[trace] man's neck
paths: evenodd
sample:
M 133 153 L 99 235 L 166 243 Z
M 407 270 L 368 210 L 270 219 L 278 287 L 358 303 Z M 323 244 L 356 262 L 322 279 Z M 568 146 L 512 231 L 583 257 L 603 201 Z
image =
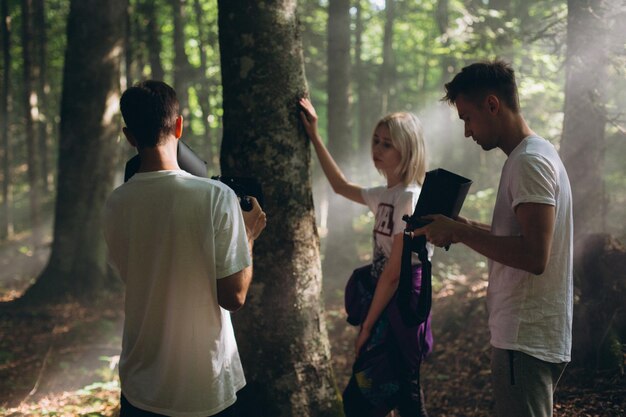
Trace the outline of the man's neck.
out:
M 505 120 L 503 126 L 504 128 L 501 135 L 500 148 L 508 157 L 514 149 L 527 137 L 535 134 L 530 128 L 523 117 L 520 113 L 511 113 Z
M 169 140 L 162 145 L 157 146 L 153 148 L 144 148 L 139 150 L 140 160 L 140 166 L 138 172 L 148 172 L 166 170 L 180 170 L 177 159 L 177 140 Z

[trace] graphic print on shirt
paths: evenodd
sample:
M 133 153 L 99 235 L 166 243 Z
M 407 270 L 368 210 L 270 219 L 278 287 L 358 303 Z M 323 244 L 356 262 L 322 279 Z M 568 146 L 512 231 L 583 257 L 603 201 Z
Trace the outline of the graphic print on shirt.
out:
M 375 216 L 376 221 L 374 228 L 374 233 L 378 233 L 386 236 L 390 236 L 392 235 L 394 223 L 393 224 L 394 206 L 387 204 L 381 202 L 378 206 L 376 215 Z

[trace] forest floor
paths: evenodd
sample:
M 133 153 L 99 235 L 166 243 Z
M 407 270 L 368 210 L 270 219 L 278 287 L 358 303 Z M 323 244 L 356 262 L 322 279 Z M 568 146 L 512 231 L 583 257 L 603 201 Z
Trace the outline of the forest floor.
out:
M 118 298 L 90 306 L 69 303 L 46 308 L 23 310 L 0 310 L 0 416 L 118 416 L 119 388 L 117 365 L 121 343 L 122 313 L 122 300 Z M 433 305 L 433 331 L 435 340 L 434 351 L 422 366 L 422 384 L 425 390 L 427 407 L 431 417 L 490 417 L 493 404 L 489 379 L 489 348 L 485 306 L 485 286 L 483 281 L 470 284 L 461 280 L 451 280 L 435 294 Z M 569 367 L 559 385 L 556 395 L 555 416 L 608 417 L 626 416 L 626 376 L 615 373 L 587 372 Z M 26 237 L 0 246 L 0 300 L 7 301 L 20 294 L 44 266 L 49 249 L 45 246 L 35 248 Z M 326 313 L 335 373 L 339 387 L 345 387 L 350 374 L 356 329 L 346 324 L 341 288 L 326 288 Z

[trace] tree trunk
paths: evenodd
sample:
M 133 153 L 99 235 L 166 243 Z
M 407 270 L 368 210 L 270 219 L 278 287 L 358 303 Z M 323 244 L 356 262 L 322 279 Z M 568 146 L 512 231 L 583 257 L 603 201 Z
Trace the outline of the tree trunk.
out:
M 33 41 L 32 18 L 32 0 L 22 0 L 21 4 L 22 18 L 22 41 L 23 71 L 23 95 L 25 135 L 27 151 L 27 164 L 28 168 L 27 172 L 29 188 L 30 212 L 30 222 L 35 242 L 40 242 L 41 238 L 40 188 L 38 155 L 34 124 L 34 116 L 37 112 L 37 96 L 36 92 L 33 88 L 33 66 L 32 59 Z
M 380 71 L 380 81 L 381 107 L 381 116 L 388 113 L 390 96 L 391 94 L 391 86 L 395 76 L 394 66 L 393 45 L 393 29 L 395 17 L 395 0 L 385 0 L 385 20 L 383 40 L 383 62 Z
M 365 69 L 362 55 L 364 26 L 363 21 L 363 8 L 362 4 L 363 0 L 357 0 L 355 19 L 355 30 L 354 34 L 355 40 L 355 45 L 354 60 L 355 58 L 354 71 L 355 78 L 357 85 L 358 109 L 358 121 L 357 138 L 358 150 L 369 149 L 371 145 L 372 122 L 369 120 L 368 115 L 369 102 L 367 94 L 367 77 L 365 73 Z
M 443 48 L 448 48 L 450 43 L 450 39 L 447 33 L 449 29 L 450 12 L 449 1 L 451 0 L 437 0 L 437 7 L 435 16 L 440 35 L 443 37 L 442 44 Z M 441 84 L 448 82 L 455 70 L 454 66 L 455 60 L 450 56 L 443 56 L 440 61 L 441 63 Z
M 300 124 L 297 102 L 306 92 L 301 41 L 298 25 L 295 0 L 281 0 L 262 2 L 243 0 L 219 0 L 219 31 L 224 99 L 224 133 L 221 154 L 222 175 L 252 175 L 260 180 L 264 189 L 268 226 L 255 246 L 255 274 L 245 307 L 233 317 L 248 384 L 242 395 L 242 405 L 249 406 L 246 415 L 261 417 L 313 416 L 318 417 L 342 415 L 330 362 L 330 354 L 321 298 L 321 280 L 318 237 L 315 222 L 310 173 L 310 145 Z
M 155 2 L 152 0 L 142 0 L 140 6 L 146 20 L 146 40 L 152 79 L 159 80 L 164 80 L 164 71 L 160 57 L 162 48 L 160 30 L 156 15 Z
M 622 347 L 626 340 L 626 311 L 622 308 L 626 297 L 626 250 L 621 243 L 607 234 L 593 234 L 578 237 L 575 247 L 575 275 L 578 294 L 574 314 L 572 356 L 575 364 L 589 369 L 606 369 L 617 370 L 623 367 L 623 358 Z
M 603 231 L 606 208 L 606 197 L 604 192 L 603 171 L 605 145 L 604 141 L 606 120 L 604 85 L 607 75 L 607 38 L 601 1 L 579 0 L 568 0 L 568 18 L 565 95 L 563 134 L 560 151 L 572 185 L 575 237 Z
M 211 127 L 209 122 L 210 110 L 210 86 L 207 77 L 207 38 L 205 34 L 203 19 L 204 14 L 200 0 L 194 0 L 194 10 L 198 32 L 198 46 L 200 57 L 200 66 L 198 70 L 198 76 L 195 84 L 199 103 L 202 113 L 202 121 L 205 131 L 204 142 L 205 140 L 206 158 L 212 166 L 214 157 L 212 144 L 213 140 L 211 133 Z
M 99 291 L 112 283 L 107 267 L 105 247 L 101 232 L 101 209 L 112 187 L 114 155 L 120 126 L 118 116 L 120 64 L 124 38 L 124 0 L 71 0 L 67 29 L 67 45 L 63 78 L 63 91 L 61 101 L 61 116 L 58 170 L 58 190 L 55 213 L 54 236 L 49 263 L 34 285 L 28 289 L 21 302 L 51 301 L 68 295 L 92 301 Z
M 188 129 L 190 118 L 188 90 L 189 80 L 189 65 L 187 56 L 185 50 L 185 40 L 184 27 L 185 23 L 184 14 L 184 7 L 186 0 L 171 0 L 171 4 L 173 9 L 174 37 L 174 49 L 175 53 L 174 62 L 174 85 L 180 104 L 180 111 L 184 118 L 184 125 Z
M 328 24 L 328 74 L 327 78 L 328 106 L 328 147 L 335 160 L 350 174 L 350 157 L 353 153 L 351 125 L 350 84 L 350 0 L 330 0 L 328 9 L 329 13 Z M 357 254 L 352 223 L 354 215 L 354 204 L 343 197 L 335 194 L 326 185 L 325 190 L 330 194 L 328 212 L 328 231 L 324 253 L 323 271 L 326 282 L 343 283 L 357 264 Z
M 38 134 L 37 132 L 39 158 L 40 164 L 40 179 L 43 191 L 47 194 L 52 191 L 52 186 L 50 164 L 49 138 L 51 131 L 50 123 L 51 117 L 48 116 L 48 104 L 47 99 L 49 88 L 47 77 L 47 29 L 45 17 L 45 11 L 44 0 L 34 0 L 34 25 L 36 53 L 36 62 L 34 74 L 37 85 L 38 111 L 37 120 Z
M 121 90 L 125 90 L 134 84 L 133 73 L 133 63 L 134 59 L 133 55 L 133 41 L 135 37 L 133 25 L 133 21 L 131 18 L 135 9 L 130 5 L 130 0 L 126 0 L 125 9 L 126 7 L 124 31 L 124 49 L 123 70 Z
M 11 75 L 11 59 L 10 38 L 11 34 L 10 17 L 8 6 L 8 0 L 0 0 L 1 17 L 2 21 L 0 22 L 2 38 L 3 60 L 3 71 L 2 88 L 0 100 L 0 127 L 1 143 L 2 173 L 3 177 L 2 186 L 2 212 L 0 218 L 0 239 L 8 239 L 12 237 L 13 233 L 12 197 L 11 146 L 9 139 L 9 118 L 11 106 L 11 93 L 10 89 Z

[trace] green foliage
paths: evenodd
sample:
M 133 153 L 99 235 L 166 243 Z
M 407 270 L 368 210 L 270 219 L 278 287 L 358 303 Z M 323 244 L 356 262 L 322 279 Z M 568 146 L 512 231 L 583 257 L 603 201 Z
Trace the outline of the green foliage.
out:
M 471 175 L 480 189 L 495 186 L 492 179 L 497 178 L 501 164 L 483 157 L 462 139 L 462 132 L 452 109 L 445 110 L 436 103 L 443 94 L 443 84 L 464 65 L 479 59 L 502 57 L 512 62 L 517 70 L 523 114 L 534 129 L 558 146 L 562 130 L 565 70 L 564 53 L 566 45 L 567 3 L 561 0 L 494 2 L 449 0 L 446 16 L 439 13 L 440 0 L 401 1 L 395 3 L 392 61 L 394 78 L 391 85 L 388 110 L 408 110 L 417 113 L 424 122 L 431 151 L 431 166 L 441 165 Z M 184 137 L 203 158 L 215 158 L 218 153 L 222 111 L 220 65 L 217 26 L 217 1 L 200 0 L 198 14 L 195 1 L 184 2 L 185 52 L 188 58 L 189 126 Z M 355 111 L 359 100 L 365 100 L 368 114 L 364 124 L 371 127 L 379 116 L 380 78 L 383 62 L 382 41 L 386 16 L 384 1 L 362 0 L 352 6 L 350 30 L 356 31 L 358 4 L 362 26 L 361 73 L 353 72 L 352 92 Z M 624 140 L 624 99 L 626 55 L 623 37 L 615 24 L 610 27 L 612 49 L 607 96 L 608 105 L 606 183 L 609 202 L 624 201 L 624 171 L 618 165 Z M 320 116 L 320 132 L 326 132 L 327 28 L 327 0 L 300 0 L 298 4 L 307 77 L 310 93 Z M 56 145 L 65 43 L 65 26 L 70 2 L 63 0 L 49 0 L 46 5 L 48 99 L 43 114 L 53 125 L 51 131 Z M 11 126 L 14 167 L 13 189 L 15 205 L 28 201 L 18 196 L 26 195 L 26 154 L 23 137 L 23 106 L 18 104 L 22 86 L 21 71 L 22 67 L 20 34 L 21 16 L 18 2 L 9 2 L 13 28 L 11 69 L 13 102 Z M 151 77 L 146 34 L 147 19 L 142 9 L 147 0 L 130 0 L 132 80 Z M 165 82 L 174 83 L 173 13 L 171 3 L 164 0 L 154 0 L 155 17 L 161 44 L 160 58 L 165 72 Z M 621 219 L 624 213 L 611 204 L 606 229 L 624 235 Z M 377 176 L 360 172 L 353 181 L 367 183 Z M 356 150 L 368 138 L 358 138 L 354 122 Z M 356 95 L 358 79 L 362 79 L 363 97 Z M 199 90 L 204 88 L 210 93 L 204 104 Z M 201 73 L 202 52 L 206 59 L 205 73 Z M 369 161 L 358 161 L 348 165 L 368 166 Z M 55 159 L 57 149 L 53 146 L 51 158 Z M 353 36 L 352 58 L 356 64 Z M 200 104 L 205 105 L 208 113 L 204 114 Z

